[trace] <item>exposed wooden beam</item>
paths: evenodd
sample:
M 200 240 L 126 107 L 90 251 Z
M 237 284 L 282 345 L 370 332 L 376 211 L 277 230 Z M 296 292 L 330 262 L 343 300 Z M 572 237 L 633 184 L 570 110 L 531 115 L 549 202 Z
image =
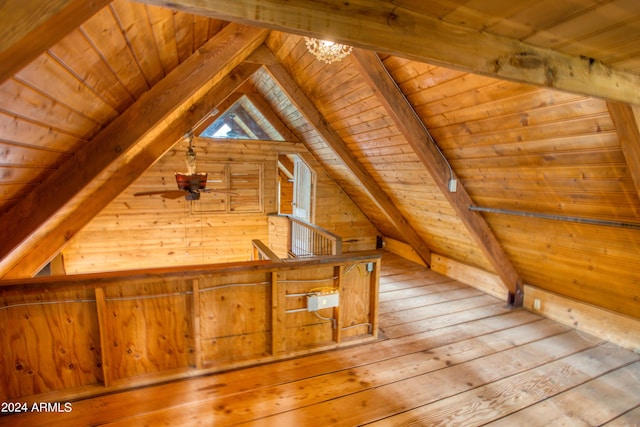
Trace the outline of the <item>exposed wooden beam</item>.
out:
M 12 1 L 0 1 L 0 65 L 0 84 L 12 76 L 53 45 L 79 26 L 105 6 L 109 4 L 112 0 L 30 0 Z
M 431 252 L 427 245 L 415 230 L 411 226 L 387 194 L 373 178 L 346 145 L 339 135 L 332 129 L 314 105 L 281 64 L 266 65 L 267 70 L 311 126 L 318 132 L 338 158 L 350 171 L 368 196 L 387 217 L 399 233 L 427 264 L 430 265 Z
M 185 123 L 180 123 L 181 118 L 190 118 L 188 112 L 195 102 L 206 94 L 265 39 L 268 31 L 232 24 L 226 27 L 149 91 L 101 132 L 71 159 L 0 219 L 0 277 L 24 277 L 37 262 L 32 254 L 35 250 L 42 251 L 39 260 L 53 257 L 61 247 L 60 241 L 67 241 L 103 207 L 132 182 L 122 174 L 141 173 L 158 158 L 158 152 L 146 152 L 147 148 L 158 138 L 170 138 L 169 143 L 173 144 L 184 134 Z
M 640 107 L 636 106 L 631 106 L 612 102 L 608 102 L 607 106 L 616 129 L 625 158 L 637 192 L 640 196 Z
M 370 87 L 422 162 L 432 178 L 489 262 L 512 295 L 521 294 L 522 281 L 500 243 L 487 223 L 479 213 L 470 211 L 468 207 L 474 204 L 470 196 L 462 184 L 458 182 L 454 193 L 449 190 L 449 182 L 453 172 L 449 168 L 446 160 L 436 146 L 436 143 L 392 78 L 375 52 L 355 48 L 352 57 L 355 64 Z
M 640 74 L 614 69 L 593 58 L 565 54 L 550 49 L 527 44 L 517 40 L 449 23 L 403 6 L 392 0 L 371 1 L 367 0 L 333 1 L 295 0 L 143 0 L 148 3 L 175 8 L 220 19 L 245 23 L 312 37 L 325 38 L 359 47 L 508 80 L 560 89 L 571 92 L 634 104 L 640 104 Z

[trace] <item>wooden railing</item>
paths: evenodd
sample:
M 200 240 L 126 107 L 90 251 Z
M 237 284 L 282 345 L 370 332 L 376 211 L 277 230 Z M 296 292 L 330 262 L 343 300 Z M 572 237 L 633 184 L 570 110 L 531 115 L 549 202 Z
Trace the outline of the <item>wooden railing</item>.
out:
M 276 262 L 280 261 L 284 261 L 279 258 L 267 245 L 260 240 L 254 239 L 252 242 L 252 260 L 256 261 L 257 260 L 267 260 Z
M 149 384 L 276 360 L 376 339 L 377 330 L 378 283 L 381 254 L 377 252 L 359 252 L 346 255 L 293 260 L 287 262 L 253 261 L 238 263 L 0 281 L 0 397 L 1 401 L 22 400 L 27 402 L 47 400 L 64 401 L 124 388 Z M 319 292 L 339 293 L 339 307 L 309 311 L 309 297 Z
M 342 253 L 342 238 L 337 235 L 308 222 L 289 216 L 289 256 L 296 258 L 332 255 L 338 255 Z

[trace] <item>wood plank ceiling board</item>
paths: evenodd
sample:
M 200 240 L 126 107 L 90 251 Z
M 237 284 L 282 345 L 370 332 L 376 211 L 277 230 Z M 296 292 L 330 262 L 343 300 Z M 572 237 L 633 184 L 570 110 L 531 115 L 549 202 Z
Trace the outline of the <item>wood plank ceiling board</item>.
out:
M 68 34 L 109 3 L 112 0 L 99 0 L 88 2 L 84 0 L 28 0 L 17 2 L 3 2 L 0 8 L 0 61 L 2 65 L 0 73 L 0 84 L 32 61 L 44 51 Z
M 353 53 L 354 62 L 358 67 L 364 78 L 371 87 L 389 115 L 400 129 L 440 190 L 449 202 L 475 241 L 487 258 L 493 269 L 500 277 L 518 306 L 522 303 L 522 280 L 501 245 L 484 219 L 480 214 L 468 210 L 473 203 L 462 182 L 458 184 L 455 192 L 449 191 L 449 182 L 456 177 L 444 155 L 392 78 L 384 68 L 384 65 L 374 52 L 355 49 Z
M 295 9 L 286 0 L 255 1 L 249 0 L 230 2 L 223 0 L 211 0 L 204 4 L 195 0 L 147 0 L 148 3 L 181 9 L 225 20 L 242 22 L 308 36 L 322 38 L 330 35 L 334 40 L 354 46 L 473 72 L 504 79 L 547 87 L 633 104 L 640 104 L 640 93 L 635 90 L 640 84 L 640 74 L 614 69 L 595 58 L 584 55 L 570 55 L 548 48 L 460 25 L 448 23 L 436 17 L 400 6 L 390 1 L 381 1 L 373 5 L 366 0 L 320 3 L 309 0 L 297 2 Z
M 126 29 L 127 39 L 131 50 L 137 61 L 139 67 L 150 87 L 154 85 L 162 79 L 171 70 L 164 68 L 159 56 L 157 45 L 151 26 L 147 10 L 148 6 L 134 2 L 119 0 L 115 0 L 111 6 L 113 13 L 121 28 Z
M 394 226 L 426 263 L 430 265 L 430 250 L 426 244 L 407 221 L 388 196 L 344 144 L 342 140 L 328 124 L 302 90 L 281 65 L 267 65 L 266 68 L 297 108 L 330 146 L 335 155 L 344 163 L 363 188 L 365 188 L 369 196 L 387 216 Z
M 54 173 L 35 191 L 29 194 L 9 212 L 0 218 L 1 263 L 0 272 L 3 276 L 25 259 L 27 254 L 37 246 L 44 234 L 56 232 L 63 236 L 75 232 L 54 227 L 46 222 L 74 199 L 78 200 L 78 194 L 105 169 L 126 165 L 127 161 L 150 143 L 180 117 L 183 108 L 188 108 L 194 96 L 202 96 L 263 41 L 267 31 L 235 25 L 228 26 L 180 66 L 180 70 L 173 73 L 152 88 L 148 96 L 142 98 L 114 121 L 76 154 L 78 162 L 68 163 Z M 35 274 L 29 269 L 18 268 L 13 275 Z M 49 257 L 53 257 L 60 248 L 48 248 Z M 66 214 L 79 218 L 84 216 L 77 210 Z M 128 185 L 124 181 L 121 190 Z
M 98 12 L 86 25 L 81 25 L 80 30 L 90 44 L 102 58 L 109 58 L 109 67 L 133 98 L 137 99 L 149 89 L 149 85 L 138 64 L 137 59 L 129 46 L 126 34 L 120 27 L 117 17 L 110 6 Z

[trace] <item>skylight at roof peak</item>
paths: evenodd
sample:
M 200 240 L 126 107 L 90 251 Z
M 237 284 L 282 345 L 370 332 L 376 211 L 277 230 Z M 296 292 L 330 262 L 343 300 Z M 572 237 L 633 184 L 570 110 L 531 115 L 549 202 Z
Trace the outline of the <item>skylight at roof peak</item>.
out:
M 283 137 L 255 106 L 246 95 L 242 95 L 228 108 L 216 117 L 212 124 L 207 127 L 199 136 L 201 137 L 217 139 L 244 139 L 259 140 L 284 141 Z

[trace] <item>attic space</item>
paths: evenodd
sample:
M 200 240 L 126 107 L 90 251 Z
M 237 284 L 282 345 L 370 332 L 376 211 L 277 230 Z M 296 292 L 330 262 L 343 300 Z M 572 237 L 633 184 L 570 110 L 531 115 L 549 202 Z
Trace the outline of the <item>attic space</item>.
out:
M 541 426 L 573 420 L 589 409 L 567 403 L 595 393 L 608 412 L 614 404 L 600 391 L 627 378 L 612 396 L 638 396 L 640 332 L 640 3 L 636 0 L 509 1 L 415 0 L 348 1 L 199 0 L 13 0 L 0 3 L 0 318 L 2 399 L 74 401 L 127 390 L 164 383 L 211 373 L 199 386 L 234 396 L 237 375 L 264 379 L 282 397 L 284 383 L 256 366 L 272 362 L 311 398 L 300 406 L 247 419 L 226 418 L 261 407 L 259 398 L 222 416 L 230 424 L 260 420 L 316 419 L 317 414 L 354 413 L 348 425 L 446 422 L 428 418 L 502 390 L 553 378 L 566 367 L 575 381 L 561 390 L 544 381 L 545 397 L 519 408 L 495 401 L 496 415 L 459 424 L 542 419 L 546 400 L 559 412 Z M 392 376 L 400 367 L 413 366 L 430 380 L 450 385 L 456 396 L 427 396 L 419 380 Z M 638 420 L 638 402 L 631 399 L 602 419 L 588 416 L 585 424 L 614 426 Z M 344 46 L 345 57 L 326 63 L 309 51 L 308 37 Z M 312 382 L 327 375 L 331 384 L 345 384 L 344 394 L 324 401 L 316 401 Z M 449 355 L 443 348 L 470 344 L 483 364 Z M 540 364 L 515 371 L 531 350 Z M 366 358 L 365 368 L 340 364 L 352 357 Z M 379 386 L 390 393 L 385 405 L 375 393 Z M 497 375 L 483 383 L 483 368 Z M 212 408 L 232 408 L 220 400 Z M 514 358 L 500 361 L 503 349 Z M 167 402 L 159 399 L 154 414 Z

